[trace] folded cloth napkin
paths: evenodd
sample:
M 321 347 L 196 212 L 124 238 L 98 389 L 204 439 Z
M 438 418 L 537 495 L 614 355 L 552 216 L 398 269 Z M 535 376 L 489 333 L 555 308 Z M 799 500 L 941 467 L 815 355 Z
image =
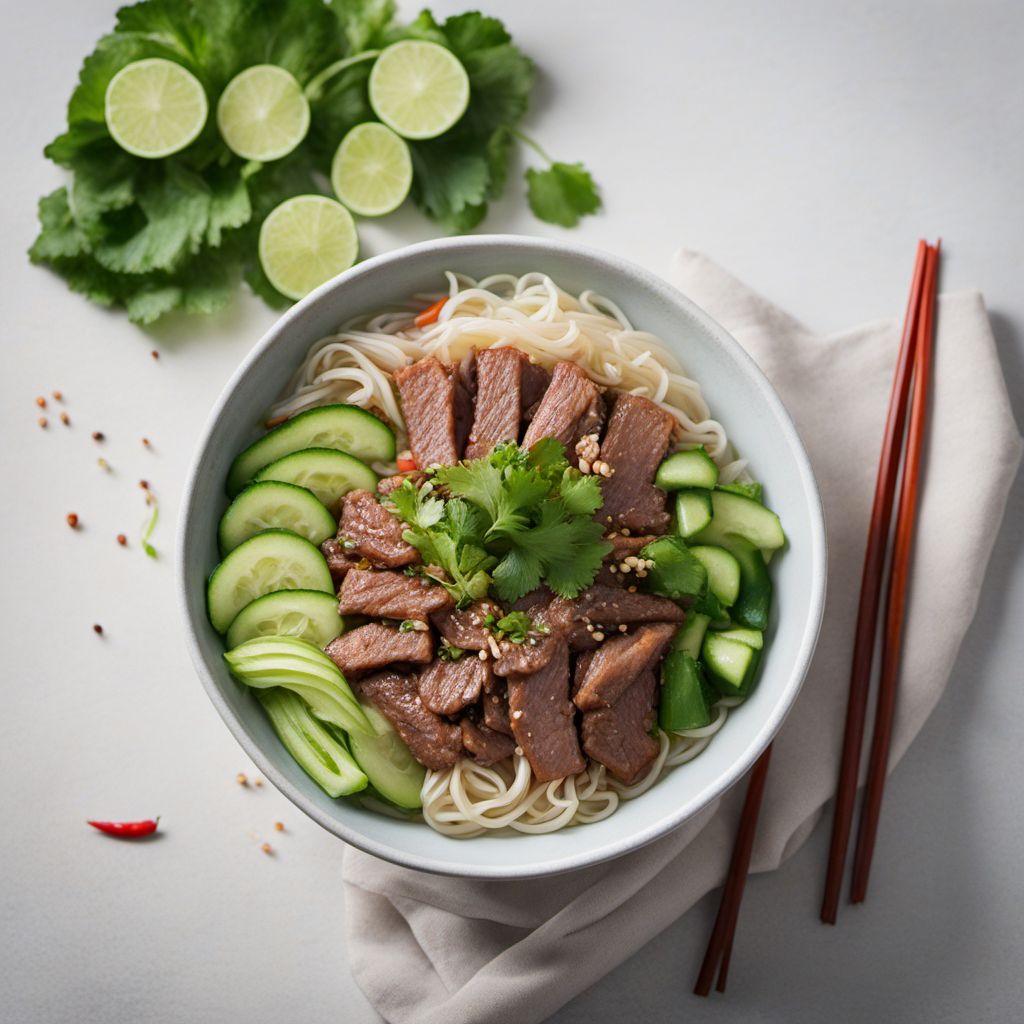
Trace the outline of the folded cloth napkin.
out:
M 441 878 L 388 864 L 350 848 L 344 857 L 350 962 L 357 982 L 383 1017 L 396 1024 L 538 1023 L 644 945 L 724 879 L 744 786 L 739 786 L 680 829 L 629 856 L 556 878 L 504 883 Z M 767 374 L 795 421 L 816 473 L 826 516 L 829 570 L 826 612 L 818 646 L 802 693 L 777 738 L 752 863 L 753 872 L 773 870 L 806 840 L 835 789 L 861 567 L 877 464 L 900 331 L 897 320 L 880 321 L 822 339 L 700 254 L 682 251 L 673 261 L 671 281 L 734 335 Z M 934 707 L 945 686 L 975 605 L 1023 445 L 1011 411 L 982 297 L 976 292 L 959 292 L 939 298 L 933 392 L 890 769 L 900 759 Z

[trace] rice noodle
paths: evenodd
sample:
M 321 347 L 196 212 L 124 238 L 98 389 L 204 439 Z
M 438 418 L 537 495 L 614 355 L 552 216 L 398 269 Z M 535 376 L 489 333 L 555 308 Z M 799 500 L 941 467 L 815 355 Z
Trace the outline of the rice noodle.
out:
M 269 416 L 280 419 L 323 404 L 346 402 L 382 412 L 399 430 L 399 448 L 406 447 L 405 427 L 391 373 L 431 354 L 445 362 L 458 362 L 474 348 L 514 345 L 548 368 L 563 359 L 579 363 L 598 384 L 646 396 L 677 419 L 676 448 L 704 446 L 719 466 L 723 483 L 746 478 L 746 461 L 736 457 L 721 426 L 711 415 L 698 383 L 688 376 L 661 338 L 635 329 L 614 301 L 588 290 L 572 297 L 544 273 L 498 274 L 476 281 L 464 275 L 447 272 L 447 297 L 436 322 L 420 329 L 415 323 L 415 313 L 445 294 L 416 295 L 414 303 L 350 321 L 313 345 Z M 524 833 L 544 833 L 609 817 L 621 802 L 643 794 L 668 771 L 697 757 L 722 727 L 737 700 L 721 700 L 714 706 L 712 722 L 704 728 L 669 734 L 659 730 L 659 753 L 646 776 L 629 787 L 609 775 L 603 765 L 591 760 L 582 774 L 547 783 L 534 779 L 528 760 L 521 754 L 486 768 L 464 757 L 451 769 L 427 772 L 422 790 L 423 818 L 432 828 L 449 836 L 470 837 L 501 829 Z M 374 467 L 387 473 L 391 466 Z

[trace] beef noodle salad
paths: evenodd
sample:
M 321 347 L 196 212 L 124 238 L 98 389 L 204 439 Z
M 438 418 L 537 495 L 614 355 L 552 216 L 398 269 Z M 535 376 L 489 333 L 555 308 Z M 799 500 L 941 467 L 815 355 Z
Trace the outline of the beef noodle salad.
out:
M 223 559 L 209 577 L 207 600 L 211 623 L 226 639 L 229 670 L 258 697 L 281 741 L 302 768 L 332 797 L 358 799 L 378 811 L 423 820 L 445 835 L 469 837 L 498 829 L 541 833 L 601 819 L 701 752 L 753 688 L 765 649 L 772 592 L 768 561 L 786 542 L 781 525 L 693 382 L 661 339 L 634 328 L 614 302 L 590 292 L 570 296 L 542 273 L 474 280 L 450 272 L 446 295 L 412 296 L 409 305 L 348 324 L 314 345 L 272 411 L 267 432 L 233 460 L 218 538 Z

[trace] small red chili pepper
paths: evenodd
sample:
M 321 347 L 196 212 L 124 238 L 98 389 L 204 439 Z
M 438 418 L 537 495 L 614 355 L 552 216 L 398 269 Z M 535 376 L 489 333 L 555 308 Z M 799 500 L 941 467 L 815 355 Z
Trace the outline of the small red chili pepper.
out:
M 415 318 L 415 326 L 421 329 L 436 322 L 443 307 L 448 300 L 447 297 L 437 300 L 437 301 L 419 313 Z
M 418 468 L 415 459 L 410 456 L 408 457 L 400 456 L 396 461 L 397 468 L 401 473 L 414 471 Z
M 121 838 L 138 838 L 151 835 L 156 831 L 160 818 L 132 822 L 113 822 L 89 820 L 88 824 L 102 832 Z

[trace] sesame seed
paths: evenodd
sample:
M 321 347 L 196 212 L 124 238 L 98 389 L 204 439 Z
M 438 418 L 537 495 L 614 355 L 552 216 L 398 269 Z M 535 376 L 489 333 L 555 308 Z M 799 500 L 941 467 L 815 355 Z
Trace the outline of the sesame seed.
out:
M 247 776 L 243 773 L 239 772 L 236 776 L 236 782 L 240 785 L 245 786 L 248 782 Z
M 46 417 L 40 417 L 38 420 L 38 425 L 45 430 L 48 426 L 48 421 Z
M 619 564 L 619 569 L 621 573 L 627 574 L 631 572 L 633 568 L 625 561 Z
M 619 633 L 625 633 L 629 630 L 627 624 L 619 624 L 618 629 Z
M 585 475 L 590 474 L 591 470 L 591 465 L 586 459 L 580 458 L 578 463 L 578 467 L 581 473 Z
M 634 568 L 638 566 L 639 561 L 637 557 L 632 555 L 626 557 L 624 561 L 629 565 Z
M 273 849 L 270 843 L 265 842 L 261 845 L 261 849 L 264 854 L 269 855 L 273 854 Z
M 591 633 L 595 630 L 593 624 L 588 623 L 586 626 L 586 630 Z
M 523 756 L 524 754 L 523 748 L 520 746 L 516 746 L 514 749 L 514 753 L 518 756 Z
M 636 574 L 638 578 L 646 578 L 649 572 L 645 569 L 637 569 Z
M 282 832 L 286 829 L 283 823 L 279 821 L 274 823 L 274 829 L 279 832 Z
M 609 565 L 609 569 L 612 574 L 616 574 L 618 572 L 618 568 L 614 564 L 610 566 Z
M 487 650 L 483 649 L 478 652 L 478 656 L 479 660 L 484 661 L 488 661 L 488 654 Z M 496 702 L 498 698 L 491 698 Z
M 522 710 L 516 709 L 518 710 L 513 711 L 511 717 L 516 720 L 520 719 L 523 713 Z
M 623 527 L 621 531 L 622 536 L 627 537 L 631 536 L 631 532 L 629 528 Z
M 596 631 L 592 634 L 595 641 L 602 642 L 605 638 L 605 634 L 600 631 Z

